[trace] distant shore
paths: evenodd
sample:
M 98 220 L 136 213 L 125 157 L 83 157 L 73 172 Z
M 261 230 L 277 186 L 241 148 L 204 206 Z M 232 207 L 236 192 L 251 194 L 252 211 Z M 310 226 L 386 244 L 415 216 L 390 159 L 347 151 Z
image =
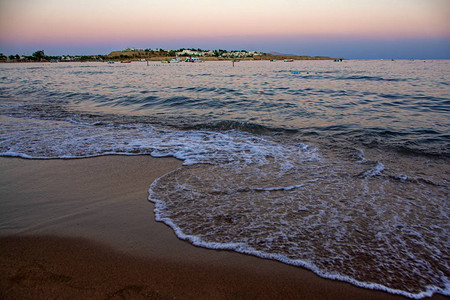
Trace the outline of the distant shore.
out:
M 143 59 L 151 61 L 169 60 L 174 57 L 178 57 L 182 59 L 188 57 L 198 57 L 202 60 L 207 61 L 239 60 L 283 60 L 287 59 L 291 60 L 334 60 L 334 58 L 323 56 L 313 56 L 291 55 L 285 55 L 275 54 L 256 52 L 256 54 L 246 55 L 246 52 L 236 51 L 234 52 L 216 53 L 216 55 L 209 55 L 205 52 L 206 56 L 201 53 L 197 53 L 194 50 L 192 55 L 187 54 L 179 55 L 174 51 L 157 51 L 135 50 L 123 50 L 121 51 L 114 51 L 107 55 L 107 57 L 116 60 L 121 60 L 125 59 L 132 60 L 139 60 Z
M 0 62 L 61 62 L 84 61 L 168 61 L 175 57 L 179 58 L 183 60 L 189 57 L 196 57 L 204 61 L 219 61 L 242 60 L 254 60 L 258 61 L 263 60 L 335 60 L 335 58 L 324 56 L 316 56 L 276 54 L 242 50 L 236 51 L 218 50 L 184 49 L 176 50 L 166 50 L 160 49 L 156 50 L 148 49 L 126 49 L 118 51 L 114 51 L 108 54 L 90 55 L 75 55 L 49 56 L 45 54 L 44 50 L 39 50 L 35 52 L 30 56 L 22 56 L 18 54 L 6 56 L 0 53 Z

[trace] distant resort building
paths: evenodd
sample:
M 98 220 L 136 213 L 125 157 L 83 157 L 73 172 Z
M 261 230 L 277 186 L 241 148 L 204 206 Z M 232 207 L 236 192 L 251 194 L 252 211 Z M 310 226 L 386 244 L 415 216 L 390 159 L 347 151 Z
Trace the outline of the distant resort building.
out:
M 181 51 L 176 52 L 176 55 L 179 56 L 214 56 L 214 52 L 212 51 L 197 51 L 188 49 L 184 49 Z
M 60 59 L 62 61 L 73 61 L 77 59 L 77 57 L 67 56 L 61 56 Z
M 230 51 L 232 52 L 227 52 L 222 54 L 221 56 L 226 57 L 249 57 L 260 56 L 263 54 L 258 52 L 252 51 L 249 52 L 245 51 Z
M 195 57 L 214 57 L 239 58 L 261 56 L 264 54 L 260 52 L 241 50 L 239 51 L 235 50 L 231 51 L 223 50 L 211 50 L 191 49 L 187 49 L 183 48 L 178 50 L 168 50 L 158 49 L 154 50 L 150 49 L 139 49 L 130 47 L 123 50 L 125 52 L 142 52 L 146 51 L 159 52 L 172 52 L 177 56 L 190 57 L 194 56 Z
M 177 57 L 178 56 L 193 56 L 210 57 L 214 56 L 229 57 L 251 57 L 258 56 L 262 55 L 262 53 L 253 51 L 247 52 L 249 51 L 225 51 L 221 50 L 217 51 L 207 50 L 200 50 L 184 49 L 181 51 L 176 52 Z

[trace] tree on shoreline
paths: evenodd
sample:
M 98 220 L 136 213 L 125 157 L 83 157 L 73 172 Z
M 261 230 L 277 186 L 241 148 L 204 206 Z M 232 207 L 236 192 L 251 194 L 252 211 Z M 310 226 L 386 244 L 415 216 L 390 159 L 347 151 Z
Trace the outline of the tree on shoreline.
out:
M 40 61 L 46 57 L 44 51 L 45 50 L 39 50 L 37 51 L 32 54 L 32 57 L 36 60 Z

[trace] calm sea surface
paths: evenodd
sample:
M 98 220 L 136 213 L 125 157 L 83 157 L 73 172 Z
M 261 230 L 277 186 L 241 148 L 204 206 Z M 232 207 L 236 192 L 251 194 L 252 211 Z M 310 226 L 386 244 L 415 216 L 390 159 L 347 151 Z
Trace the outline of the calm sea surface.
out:
M 183 160 L 183 167 L 158 179 L 150 187 L 148 199 L 156 203 L 156 219 L 172 227 L 178 237 L 207 248 L 229 249 L 308 268 L 321 276 L 419 299 L 437 292 L 450 296 L 450 184 L 450 60 L 411 61 L 347 61 L 336 63 L 331 61 L 261 62 L 217 62 L 166 64 L 154 63 L 108 64 L 104 63 L 0 64 L 0 155 L 30 158 L 78 158 L 111 154 L 173 156 Z

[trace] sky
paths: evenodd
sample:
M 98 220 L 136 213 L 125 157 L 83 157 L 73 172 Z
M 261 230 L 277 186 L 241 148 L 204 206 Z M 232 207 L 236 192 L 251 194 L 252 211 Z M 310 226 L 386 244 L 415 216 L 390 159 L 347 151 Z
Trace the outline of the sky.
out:
M 128 48 L 174 49 L 189 48 L 261 51 L 303 55 L 369 59 L 386 58 L 450 58 L 450 0 L 211 0 L 5 0 L 0 0 L 0 52 L 6 55 L 30 55 L 37 50 L 44 50 L 46 55 L 82 55 L 107 54 L 113 51 Z

